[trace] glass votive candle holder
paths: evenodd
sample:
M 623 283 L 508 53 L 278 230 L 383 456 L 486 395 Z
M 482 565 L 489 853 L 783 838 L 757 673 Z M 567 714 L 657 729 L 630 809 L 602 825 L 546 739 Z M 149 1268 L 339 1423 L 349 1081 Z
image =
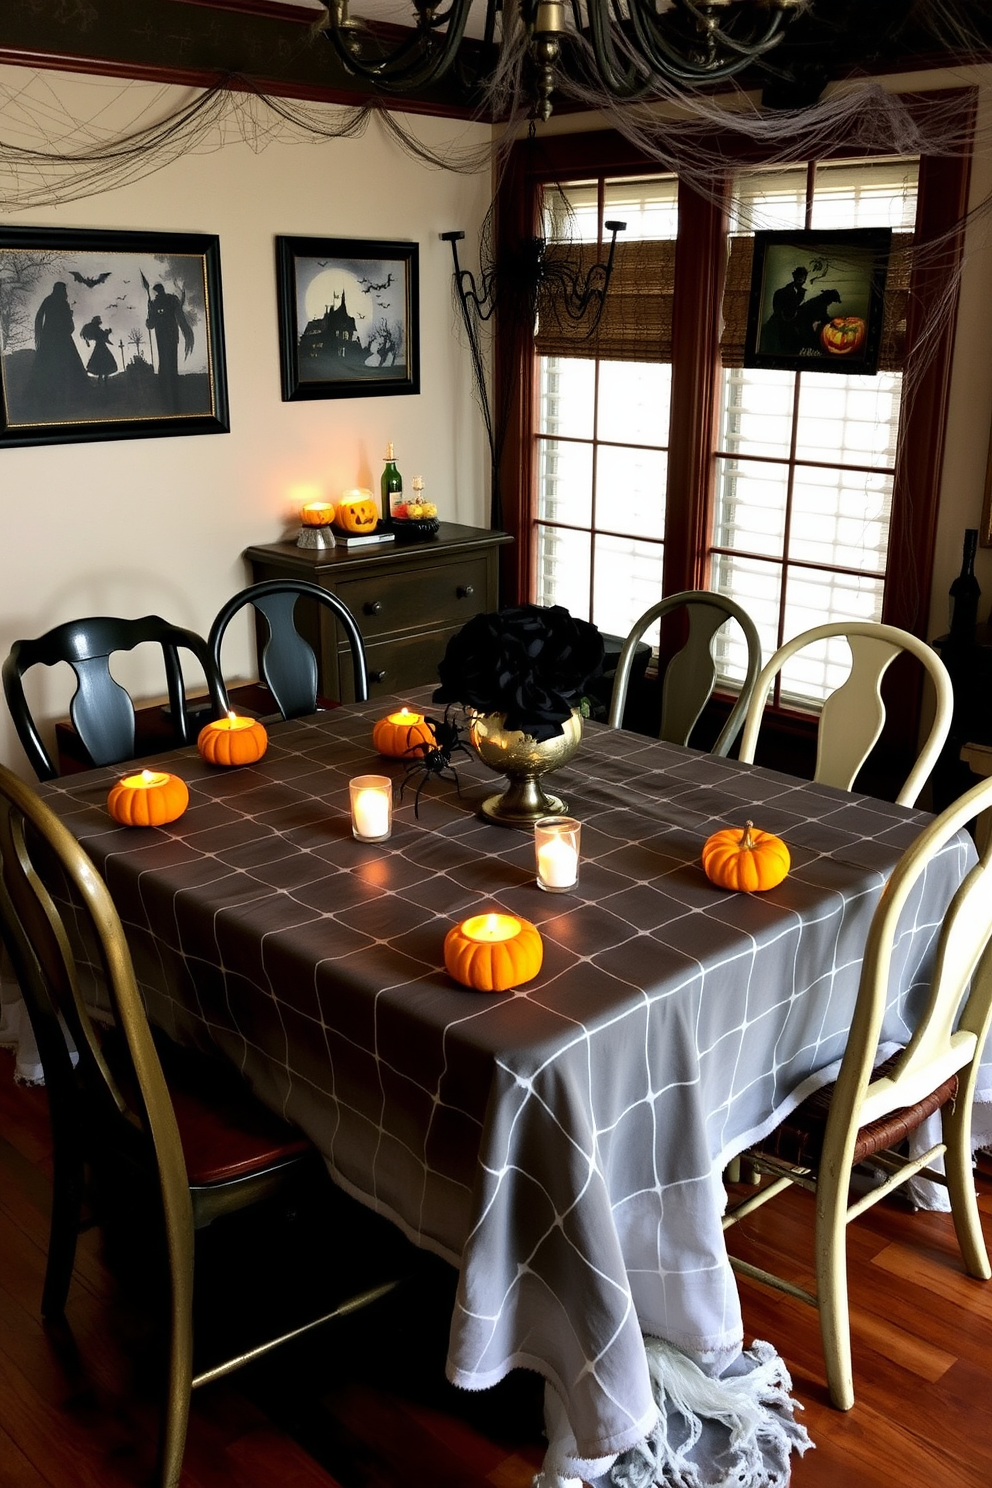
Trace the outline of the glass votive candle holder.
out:
M 565 816 L 549 816 L 537 820 L 534 829 L 535 851 L 538 887 L 548 892 L 566 892 L 577 885 L 579 873 L 579 858 L 581 823 L 576 819 Z
M 350 779 L 349 786 L 353 837 L 360 841 L 373 843 L 387 840 L 391 833 L 392 800 L 393 784 L 389 777 L 377 775 L 364 775 Z

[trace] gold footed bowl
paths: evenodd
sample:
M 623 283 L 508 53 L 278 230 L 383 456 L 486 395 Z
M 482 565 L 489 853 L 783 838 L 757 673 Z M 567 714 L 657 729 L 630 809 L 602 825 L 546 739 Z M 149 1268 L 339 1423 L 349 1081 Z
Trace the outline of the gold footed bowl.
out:
M 502 793 L 487 798 L 480 808 L 481 814 L 496 824 L 528 829 L 542 816 L 568 814 L 568 804 L 561 797 L 544 792 L 539 777 L 565 765 L 573 756 L 581 742 L 582 720 L 578 710 L 573 710 L 570 718 L 562 724 L 563 733 L 539 742 L 523 731 L 505 729 L 505 714 L 477 714 L 471 719 L 469 740 L 482 762 L 494 770 L 508 777 L 509 785 Z

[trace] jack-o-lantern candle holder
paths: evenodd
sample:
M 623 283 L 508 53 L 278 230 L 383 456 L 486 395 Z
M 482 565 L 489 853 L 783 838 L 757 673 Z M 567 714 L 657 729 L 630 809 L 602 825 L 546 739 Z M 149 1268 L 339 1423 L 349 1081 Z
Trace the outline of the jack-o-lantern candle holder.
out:
M 344 533 L 361 535 L 375 532 L 378 524 L 378 508 L 372 494 L 362 494 L 343 498 L 337 505 L 335 515 L 335 525 Z
M 331 524 L 335 517 L 335 506 L 328 502 L 312 502 L 304 505 L 301 509 L 300 515 L 301 525 L 297 540 L 297 546 L 304 548 L 319 549 L 330 549 L 336 546 Z

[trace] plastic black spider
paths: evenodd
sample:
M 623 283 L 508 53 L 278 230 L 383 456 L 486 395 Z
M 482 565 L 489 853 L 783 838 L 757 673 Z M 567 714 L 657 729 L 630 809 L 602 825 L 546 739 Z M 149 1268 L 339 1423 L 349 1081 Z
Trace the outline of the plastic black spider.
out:
M 428 779 L 435 775 L 440 778 L 448 774 L 454 781 L 460 796 L 460 784 L 456 769 L 451 762 L 451 755 L 461 753 L 471 758 L 470 753 L 462 742 L 460 727 L 451 720 L 452 705 L 446 709 L 443 720 L 424 715 L 424 721 L 434 736 L 434 746 L 422 742 L 415 746 L 421 753 L 421 757 L 408 764 L 405 776 L 400 788 L 400 800 L 412 775 L 421 772 L 414 799 L 415 816 L 419 821 L 419 800 L 421 792 Z

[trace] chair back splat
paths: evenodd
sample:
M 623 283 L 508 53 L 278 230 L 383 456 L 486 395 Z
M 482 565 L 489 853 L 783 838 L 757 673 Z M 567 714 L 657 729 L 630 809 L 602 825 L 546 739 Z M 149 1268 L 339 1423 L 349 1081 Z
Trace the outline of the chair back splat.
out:
M 318 669 L 313 649 L 300 633 L 294 612 L 301 597 L 324 607 L 341 626 L 348 641 L 352 659 L 355 701 L 365 701 L 368 697 L 368 678 L 364 642 L 356 620 L 346 605 L 333 593 L 305 580 L 278 580 L 264 581 L 247 587 L 228 600 L 213 621 L 207 642 L 217 675 L 222 677 L 221 650 L 226 631 L 232 617 L 250 604 L 262 618 L 266 633 L 259 664 L 262 676 L 284 718 L 300 717 L 313 713 L 317 709 Z
M 879 1063 L 879 1046 L 887 1006 L 891 962 L 898 948 L 900 928 L 928 867 L 941 852 L 958 850 L 952 839 L 982 811 L 992 807 L 992 779 L 983 780 L 926 826 L 896 865 L 873 917 L 864 955 L 855 1012 L 836 1083 L 820 1088 L 744 1156 L 744 1167 L 773 1181 L 729 1207 L 723 1224 L 727 1229 L 793 1182 L 816 1192 L 816 1293 L 809 1293 L 754 1265 L 731 1256 L 735 1269 L 818 1306 L 831 1401 L 840 1409 L 850 1409 L 854 1399 L 847 1284 L 846 1235 L 848 1222 L 895 1188 L 918 1175 L 947 1185 L 957 1238 L 968 1274 L 983 1281 L 992 1278 L 975 1192 L 971 1146 L 972 1109 L 978 1072 L 992 1017 L 992 844 L 964 877 L 940 926 L 929 989 L 916 1011 L 905 1014 L 911 1033 L 903 1049 Z M 853 1166 L 868 1161 L 885 1179 L 853 1201 L 848 1191 Z M 939 1111 L 941 1140 L 911 1142 L 908 1156 L 905 1142 Z M 931 1166 L 943 1156 L 944 1174 Z
M 3 665 L 2 677 L 6 699 L 19 739 L 39 780 L 54 779 L 58 773 L 29 709 L 21 678 L 34 665 L 70 664 L 78 684 L 69 706 L 70 718 L 94 765 L 110 765 L 135 757 L 135 710 L 129 695 L 110 673 L 110 657 L 116 652 L 128 651 L 145 642 L 161 647 L 175 744 L 188 744 L 192 736 L 180 650 L 190 651 L 204 673 L 215 717 L 223 708 L 222 690 L 204 639 L 193 631 L 170 624 L 157 615 L 138 618 L 92 617 L 63 623 L 35 639 L 15 641 Z
M 626 638 L 617 667 L 608 720 L 611 727 L 622 727 L 629 680 L 637 646 L 648 626 L 680 609 L 685 609 L 689 632 L 681 649 L 669 660 L 664 674 L 659 738 L 668 742 L 686 744 L 712 692 L 717 678 L 715 651 L 717 634 L 728 621 L 735 620 L 743 630 L 747 649 L 747 668 L 737 701 L 710 752 L 726 757 L 738 735 L 761 665 L 761 643 L 754 622 L 738 604 L 722 595 L 708 591 L 684 591 L 661 600 L 641 615 Z
M 950 729 L 953 710 L 953 685 L 946 667 L 934 649 L 909 632 L 883 623 L 835 622 L 807 630 L 784 644 L 769 660 L 757 681 L 746 716 L 739 754 L 742 761 L 753 762 L 764 708 L 778 674 L 790 659 L 808 646 L 842 636 L 849 644 L 852 661 L 851 671 L 843 684 L 828 696 L 820 713 L 814 781 L 849 790 L 881 733 L 886 714 L 881 695 L 881 683 L 887 669 L 901 652 L 909 652 L 923 665 L 933 684 L 935 695 L 934 716 L 930 731 L 896 799 L 898 804 L 913 806 L 939 756 Z
M 377 1299 L 397 1285 L 395 1277 L 376 1281 L 307 1321 L 193 1375 L 194 1233 L 218 1218 L 255 1205 L 295 1183 L 304 1197 L 329 1180 L 322 1160 L 302 1133 L 263 1107 L 234 1068 L 173 1047 L 159 1050 L 147 1020 L 122 925 L 106 885 L 70 831 L 33 790 L 0 765 L 0 932 L 21 988 L 39 1045 L 51 1113 L 54 1151 L 51 1232 L 41 1311 L 47 1319 L 62 1318 L 66 1308 L 83 1205 L 124 1194 L 132 1215 L 141 1194 L 149 1197 L 161 1228 L 168 1273 L 168 1334 L 159 1461 L 160 1488 L 176 1488 L 180 1477 L 192 1389 L 216 1379 L 292 1337 Z M 66 1030 L 79 1055 L 75 1067 L 67 1045 Z M 90 1015 L 93 1002 L 100 1007 L 100 1024 Z M 64 920 L 59 906 L 69 904 L 72 912 Z

